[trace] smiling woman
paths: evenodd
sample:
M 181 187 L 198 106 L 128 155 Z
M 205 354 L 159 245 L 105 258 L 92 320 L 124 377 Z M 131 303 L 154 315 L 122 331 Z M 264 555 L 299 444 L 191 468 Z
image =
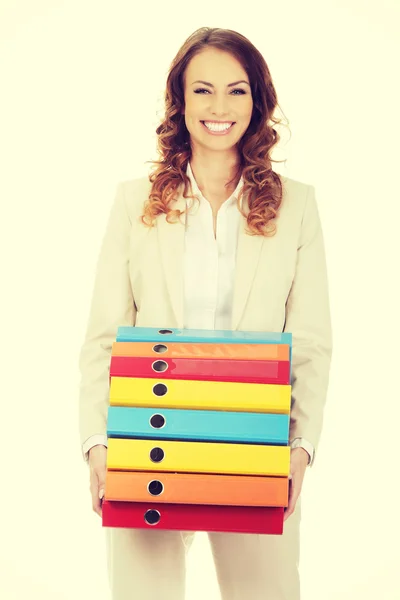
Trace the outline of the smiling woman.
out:
M 176 190 L 183 184 L 185 197 L 194 197 L 189 194 L 189 178 L 185 170 L 188 160 L 200 191 L 211 205 L 214 216 L 220 207 L 232 194 L 242 177 L 243 184 L 238 196 L 247 195 L 249 211 L 246 216 L 249 232 L 269 236 L 275 233 L 275 220 L 282 198 L 281 178 L 271 169 L 271 151 L 281 138 L 273 126 L 281 122 L 274 114 L 278 106 L 277 97 L 265 59 L 247 38 L 232 30 L 200 28 L 187 39 L 172 62 L 166 85 L 165 118 L 157 129 L 160 161 L 153 161 L 155 167 L 151 177 L 152 187 L 143 216 L 143 223 L 151 226 L 158 215 L 165 213 L 169 222 L 174 222 L 182 213 L 172 207 Z M 207 170 L 204 163 L 204 156 L 212 157 L 212 161 L 207 160 Z M 239 202 L 239 210 L 244 214 Z
M 182 330 L 234 331 L 288 333 L 292 336 L 291 385 L 287 400 L 291 407 L 289 432 L 286 428 L 286 456 L 290 458 L 287 503 L 277 506 L 286 522 L 280 536 L 207 529 L 223 600 L 300 600 L 300 492 L 307 465 L 312 463 L 321 432 L 331 356 L 331 325 L 323 238 L 313 186 L 281 176 L 272 169 L 271 151 L 280 138 L 273 126 L 280 122 L 273 114 L 279 103 L 267 64 L 258 50 L 242 35 L 231 30 L 202 28 L 187 39 L 172 62 L 166 83 L 165 116 L 156 131 L 160 157 L 149 176 L 119 184 L 98 263 L 90 317 L 80 360 L 82 377 L 80 403 L 82 447 L 89 457 L 93 509 L 109 524 L 110 510 L 127 510 L 138 521 L 106 527 L 112 600 L 183 600 L 185 596 L 185 558 L 193 538 L 181 520 L 179 530 L 157 527 L 157 506 L 149 505 L 152 522 L 145 521 L 134 495 L 130 506 L 110 506 L 106 481 L 106 458 L 112 456 L 112 438 L 107 450 L 107 420 L 112 372 L 110 357 L 119 326 L 156 328 L 168 335 L 175 328 Z M 157 379 L 151 397 L 160 402 L 170 388 Z M 243 527 L 243 514 L 230 507 L 236 531 Z M 149 456 L 155 462 L 154 452 L 164 460 L 164 444 L 161 440 Z M 245 409 L 251 408 L 249 393 L 240 391 Z M 183 380 L 182 395 L 187 399 L 190 381 Z M 271 497 L 261 494 L 266 509 L 272 509 Z M 223 504 L 216 508 L 222 520 L 228 514 Z M 248 463 L 241 449 L 233 461 Z M 172 511 L 191 511 L 190 503 L 180 509 L 172 502 Z M 185 457 L 189 449 L 178 450 L 179 461 Z M 132 388 L 138 393 L 138 382 L 131 379 Z M 210 450 L 206 451 L 231 453 L 234 449 Z M 135 463 L 134 472 L 149 463 Z M 202 401 L 212 394 L 202 389 Z M 170 450 L 165 446 L 166 462 Z M 100 502 L 105 490 L 105 504 Z M 260 393 L 265 404 L 264 388 Z

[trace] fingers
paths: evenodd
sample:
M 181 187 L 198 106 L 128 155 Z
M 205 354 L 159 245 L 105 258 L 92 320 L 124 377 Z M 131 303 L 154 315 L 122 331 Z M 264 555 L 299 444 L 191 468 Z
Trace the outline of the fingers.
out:
M 295 509 L 297 501 L 300 495 L 307 465 L 304 459 L 306 453 L 301 449 L 298 448 L 291 451 L 290 458 L 290 473 L 288 477 L 289 481 L 289 492 L 288 505 L 285 509 L 284 514 L 284 521 L 292 515 Z
M 299 490 L 295 484 L 294 486 L 293 479 L 292 477 L 289 481 L 289 497 L 288 506 L 285 508 L 284 513 L 284 521 L 285 521 L 293 514 L 299 495 Z
M 102 500 L 104 496 L 104 484 L 100 484 L 100 479 L 95 471 L 92 471 L 90 478 L 90 490 L 92 498 L 92 507 L 93 511 L 101 517 L 102 515 Z
M 291 476 L 290 475 L 289 482 L 289 490 L 288 505 L 289 506 L 285 507 L 284 514 L 284 521 L 288 520 L 287 519 L 292 513 L 294 509 L 293 504 L 293 485 Z
M 103 447 L 98 447 L 95 451 L 89 455 L 90 471 L 90 489 L 92 500 L 92 510 L 102 518 L 102 502 L 104 497 L 105 489 L 106 467 L 106 449 Z
M 295 507 L 295 502 L 293 499 L 293 495 L 292 497 L 289 501 L 288 507 L 285 508 L 284 515 L 284 521 L 285 521 L 293 514 Z
M 295 509 L 297 501 L 299 497 L 301 490 L 301 484 L 296 477 L 289 480 L 289 498 L 288 505 L 284 512 L 284 521 L 292 515 Z

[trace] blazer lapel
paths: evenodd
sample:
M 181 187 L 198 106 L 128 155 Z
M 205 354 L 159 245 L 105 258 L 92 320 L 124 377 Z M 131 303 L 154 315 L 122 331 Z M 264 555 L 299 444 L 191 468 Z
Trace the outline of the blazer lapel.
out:
M 182 215 L 179 223 L 168 223 L 163 213 L 157 220 L 158 236 L 161 260 L 171 305 L 176 321 L 176 327 L 183 328 L 184 322 L 184 285 L 183 260 L 185 248 L 185 232 L 186 214 Z M 265 237 L 261 235 L 250 235 L 246 233 L 247 219 L 241 216 L 238 238 L 231 326 L 233 330 L 237 329 L 245 308 L 247 300 L 256 272 Z M 181 188 L 172 207 L 181 210 L 186 210 L 186 200 L 183 196 Z
M 233 302 L 231 326 L 233 330 L 237 329 L 246 305 L 247 299 L 253 283 L 265 238 L 263 235 L 250 235 L 246 233 L 247 219 L 242 216 L 239 230 L 235 273 Z
M 157 225 L 159 245 L 162 266 L 164 271 L 169 297 L 178 328 L 183 328 L 184 309 L 183 265 L 184 248 L 186 215 L 182 215 L 179 222 L 175 223 L 168 223 L 166 220 L 166 214 L 161 214 L 157 220 Z M 176 201 L 172 205 L 173 209 L 185 210 L 186 206 L 186 200 L 179 189 Z M 169 326 L 173 325 L 165 324 Z

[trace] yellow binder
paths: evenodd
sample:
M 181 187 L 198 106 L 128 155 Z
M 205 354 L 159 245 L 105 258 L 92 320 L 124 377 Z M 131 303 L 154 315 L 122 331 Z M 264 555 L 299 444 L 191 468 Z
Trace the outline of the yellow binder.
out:
M 170 408 L 232 411 L 289 414 L 291 403 L 291 385 L 284 385 L 210 381 L 157 379 L 147 378 L 111 377 L 109 402 L 111 406 L 132 406 L 158 408 Z
M 221 443 L 169 441 L 108 438 L 107 469 L 142 471 L 162 471 L 196 473 L 214 473 L 279 476 L 288 476 L 290 472 L 290 446 L 279 446 Z

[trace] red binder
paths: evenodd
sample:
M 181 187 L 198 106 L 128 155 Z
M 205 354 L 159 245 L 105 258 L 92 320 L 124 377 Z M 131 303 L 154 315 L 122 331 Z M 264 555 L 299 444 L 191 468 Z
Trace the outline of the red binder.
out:
M 125 502 L 104 500 L 102 507 L 102 526 L 108 527 L 179 530 L 184 531 L 204 531 L 245 533 L 279 535 L 283 534 L 283 527 L 284 507 L 251 507 L 173 504 L 164 504 Z
M 112 356 L 110 364 L 110 377 L 131 377 L 169 379 L 217 381 L 237 382 L 260 383 L 280 385 L 288 385 L 290 381 L 290 361 L 258 360 L 241 360 L 229 359 L 223 360 L 188 358 L 163 358 Z

